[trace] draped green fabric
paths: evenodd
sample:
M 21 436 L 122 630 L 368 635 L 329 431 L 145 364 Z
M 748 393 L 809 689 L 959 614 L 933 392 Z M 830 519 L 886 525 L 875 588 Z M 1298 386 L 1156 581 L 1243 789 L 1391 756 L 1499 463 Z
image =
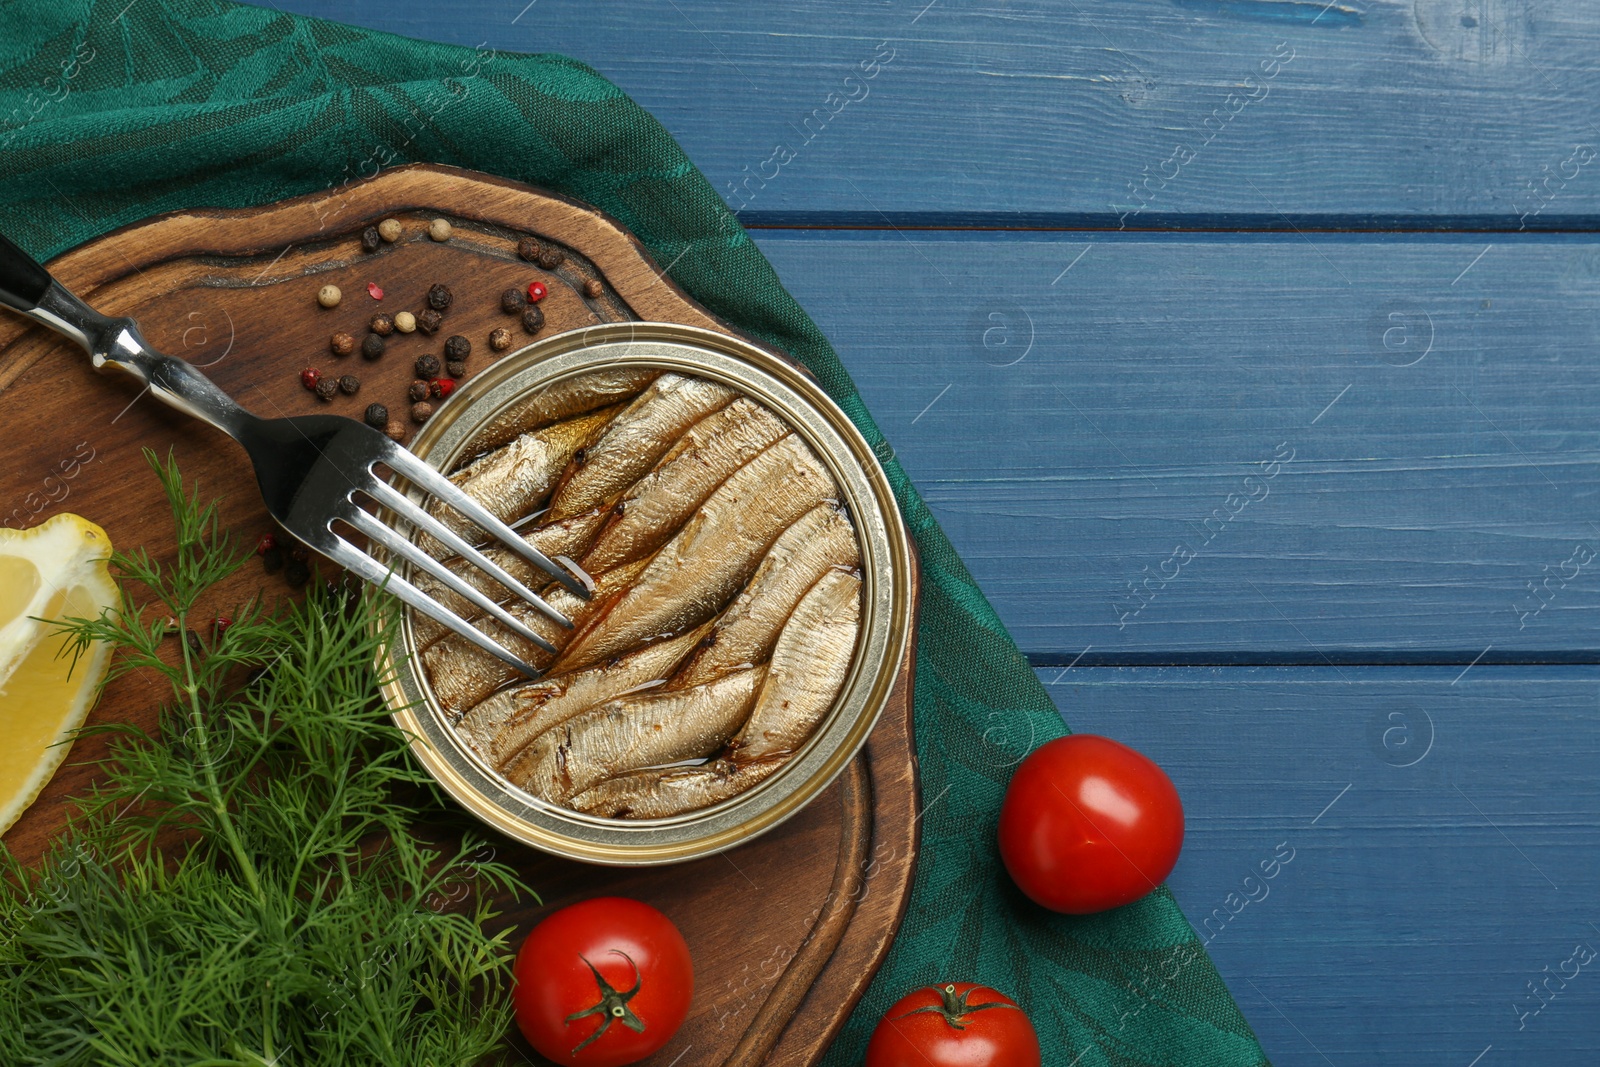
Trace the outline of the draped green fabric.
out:
M 383 166 L 421 160 L 448 163 L 528 182 L 596 204 L 630 228 L 688 292 L 721 317 L 804 361 L 880 452 L 925 566 L 914 714 L 925 808 L 915 895 L 891 954 L 825 1062 L 855 1065 L 881 1012 L 912 987 L 944 979 L 976 980 L 1010 993 L 1026 1006 L 1041 1035 L 1047 1064 L 1254 1067 L 1265 1056 L 1167 890 L 1115 912 L 1081 919 L 1051 915 L 1033 906 L 1011 886 L 996 854 L 994 824 L 1010 769 L 1031 746 L 1066 732 L 1054 706 L 895 459 L 833 350 L 680 147 L 652 117 L 587 65 L 559 55 L 516 55 L 438 45 L 212 0 L 117 0 L 69 5 L 56 0 L 22 0 L 5 4 L 0 75 L 0 229 L 43 258 L 151 214 L 195 206 L 250 206 L 364 179 Z

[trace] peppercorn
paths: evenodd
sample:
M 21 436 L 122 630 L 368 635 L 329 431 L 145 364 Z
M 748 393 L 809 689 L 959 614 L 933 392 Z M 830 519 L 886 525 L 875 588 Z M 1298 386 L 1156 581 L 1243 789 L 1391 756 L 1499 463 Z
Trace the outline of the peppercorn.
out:
M 445 366 L 446 374 L 451 378 L 461 378 L 466 376 L 466 365 L 462 362 L 447 362 Z
M 411 416 L 414 421 L 418 423 L 424 423 L 432 416 L 434 409 L 432 404 L 425 402 L 419 402 L 413 404 L 411 408 Z
M 430 389 L 429 384 L 426 380 L 418 379 L 412 382 L 408 388 L 408 396 L 411 401 L 419 401 L 426 400 L 430 394 Z
M 504 351 L 512 345 L 512 334 L 508 329 L 502 327 L 494 329 L 489 336 L 490 347 L 495 351 Z
M 418 378 L 429 379 L 439 376 L 442 365 L 438 357 L 431 354 L 424 354 L 416 359 L 414 366 Z
M 298 560 L 290 560 L 285 569 L 285 579 L 290 584 L 297 587 L 305 585 L 310 579 L 310 571 L 306 562 Z
M 354 395 L 359 391 L 361 384 L 358 376 L 346 374 L 340 377 L 337 382 L 339 390 L 346 395 Z
M 286 555 L 282 549 L 274 546 L 261 553 L 262 562 L 264 571 L 269 574 L 274 574 L 283 568 Z
M 530 283 L 527 289 L 527 298 L 530 303 L 536 303 L 542 300 L 547 295 L 548 290 L 544 283 L 537 281 Z
M 388 411 L 385 405 L 378 403 L 369 404 L 364 413 L 364 421 L 370 426 L 379 430 L 384 430 L 388 423 Z
M 380 243 L 380 235 L 376 227 L 369 226 L 362 231 L 361 238 L 361 247 L 363 252 L 371 253 L 376 251 Z
M 395 319 L 387 314 L 381 313 L 374 316 L 369 323 L 371 332 L 383 336 L 390 336 L 395 330 Z
M 517 314 L 526 306 L 527 301 L 523 290 L 519 287 L 512 287 L 505 290 L 501 296 L 501 309 L 508 314 Z
M 439 311 L 429 308 L 416 315 L 416 325 L 423 333 L 430 336 L 436 333 L 442 324 L 443 316 Z
M 339 287 L 330 284 L 322 286 L 317 293 L 317 301 L 323 308 L 331 308 L 337 306 L 343 297 Z
M 545 318 L 541 310 L 536 306 L 530 306 L 522 313 L 522 324 L 525 331 L 531 334 L 537 333 L 544 324 Z
M 297 541 L 294 542 L 289 551 L 289 555 L 292 560 L 303 562 L 307 561 L 310 557 L 310 550 L 303 544 Z
M 225 616 L 218 616 L 213 621 L 212 627 L 214 636 L 220 638 L 233 624 L 233 620 Z
M 333 334 L 330 340 L 330 351 L 337 356 L 347 356 L 355 351 L 357 343 L 353 335 L 347 332 L 341 331 Z
M 472 348 L 471 342 L 463 335 L 452 335 L 445 343 L 444 349 L 445 359 L 453 361 L 464 361 L 470 356 Z
M 528 262 L 536 262 L 542 250 L 540 242 L 532 237 L 524 237 L 518 241 L 516 250 L 519 257 Z
M 387 436 L 396 441 L 403 443 L 406 437 L 408 432 L 404 422 L 397 418 L 391 418 L 384 429 Z
M 414 332 L 417 326 L 416 318 L 411 312 L 403 311 L 394 315 L 394 323 L 395 329 L 402 333 L 408 334 Z
M 432 396 L 439 399 L 448 398 L 455 388 L 456 382 L 451 378 L 441 378 L 430 381 L 430 391 Z
M 319 371 L 313 368 L 308 367 L 300 373 L 300 380 L 303 387 L 309 391 L 314 391 L 317 387 L 321 376 Z
M 591 278 L 584 282 L 583 289 L 585 296 L 590 299 L 597 299 L 603 295 L 604 287 L 600 280 L 595 278 Z
M 398 220 L 391 218 L 381 221 L 376 228 L 383 241 L 392 243 L 398 240 L 402 235 L 402 226 Z
M 453 301 L 453 294 L 447 286 L 441 283 L 436 283 L 429 288 L 427 295 L 427 303 L 430 308 L 442 312 L 449 309 Z
M 370 297 L 375 300 L 382 300 L 384 297 L 384 290 L 374 282 L 368 282 L 366 287 Z
M 440 242 L 449 240 L 452 235 L 452 226 L 446 219 L 436 218 L 430 222 L 428 232 L 431 239 Z
M 378 359 L 384 354 L 385 344 L 383 337 L 372 332 L 364 338 L 361 347 L 362 356 L 369 361 Z
M 537 259 L 538 265 L 545 270 L 553 270 L 564 262 L 565 256 L 562 250 L 549 246 L 544 246 L 540 252 Z
M 263 555 L 276 547 L 276 539 L 274 534 L 268 533 L 259 538 L 256 547 L 256 554 Z
M 330 377 L 324 377 L 319 380 L 315 387 L 315 392 L 318 398 L 324 401 L 330 401 L 339 391 L 340 386 L 337 379 Z

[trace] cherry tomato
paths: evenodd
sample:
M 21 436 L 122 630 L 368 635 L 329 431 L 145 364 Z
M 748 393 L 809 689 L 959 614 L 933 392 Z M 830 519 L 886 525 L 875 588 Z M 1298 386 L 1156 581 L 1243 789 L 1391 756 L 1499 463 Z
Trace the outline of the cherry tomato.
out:
M 620 1067 L 637 1062 L 662 1048 L 683 1024 L 692 998 L 693 977 L 688 945 L 674 924 L 658 910 L 639 901 L 617 897 L 594 898 L 556 911 L 536 926 L 520 947 L 514 965 L 513 1005 L 520 1030 L 538 1052 L 558 1064 L 588 1067 Z
M 1085 915 L 1133 902 L 1155 889 L 1170 873 L 1181 850 L 1184 826 L 1182 805 L 1175 787 L 1160 767 L 1139 752 L 1102 736 L 1077 734 L 1050 741 L 1031 753 L 1017 768 L 1008 787 L 999 816 L 999 846 L 1003 862 L 1018 887 L 1035 902 L 1057 912 Z
M 886 1012 L 874 1032 L 866 1053 L 866 1067 L 1041 1067 L 1041 1052 L 1037 1036 L 1025 1013 L 1014 1001 L 989 987 L 963 982 L 920 988 L 900 1000 Z

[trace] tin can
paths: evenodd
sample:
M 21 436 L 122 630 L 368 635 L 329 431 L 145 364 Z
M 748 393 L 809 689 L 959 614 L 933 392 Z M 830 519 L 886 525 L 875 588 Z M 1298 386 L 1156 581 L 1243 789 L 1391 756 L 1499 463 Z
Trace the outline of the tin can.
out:
M 738 338 L 678 324 L 629 322 L 598 325 L 549 337 L 503 359 L 456 390 L 429 421 L 410 447 L 440 470 L 450 470 L 473 454 L 474 440 L 516 406 L 563 379 L 605 369 L 651 367 L 720 382 L 744 394 L 782 418 L 830 469 L 851 517 L 860 547 L 863 597 L 860 633 L 852 665 L 833 708 L 802 748 L 781 769 L 748 790 L 711 807 L 665 819 L 631 820 L 600 818 L 553 805 L 521 791 L 486 763 L 459 735 L 430 690 L 408 617 L 390 642 L 383 692 L 398 725 L 412 736 L 414 754 L 445 791 L 478 818 L 509 837 L 556 855 L 591 863 L 621 866 L 663 865 L 695 859 L 748 841 L 791 817 L 825 789 L 860 750 L 887 701 L 910 642 L 913 598 L 910 543 L 883 468 L 860 432 L 803 368 L 774 352 Z

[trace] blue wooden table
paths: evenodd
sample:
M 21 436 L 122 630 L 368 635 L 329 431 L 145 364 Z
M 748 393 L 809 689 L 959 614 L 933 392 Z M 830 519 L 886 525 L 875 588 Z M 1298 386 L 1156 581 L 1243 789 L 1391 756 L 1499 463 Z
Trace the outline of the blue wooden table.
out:
M 1164 764 L 1184 794 L 1191 831 L 1172 886 L 1276 1065 L 1593 1065 L 1600 1056 L 1600 828 L 1600 66 L 1600 7 L 1586 0 L 1130 0 L 1114 5 L 1038 0 L 594 4 L 565 0 L 277 0 L 278 7 L 485 50 L 561 51 L 594 65 L 658 116 L 730 201 L 787 284 L 833 340 L 896 451 L 1074 727 L 1127 740 Z M 1273 856 L 1293 856 L 1263 896 L 1243 879 Z

